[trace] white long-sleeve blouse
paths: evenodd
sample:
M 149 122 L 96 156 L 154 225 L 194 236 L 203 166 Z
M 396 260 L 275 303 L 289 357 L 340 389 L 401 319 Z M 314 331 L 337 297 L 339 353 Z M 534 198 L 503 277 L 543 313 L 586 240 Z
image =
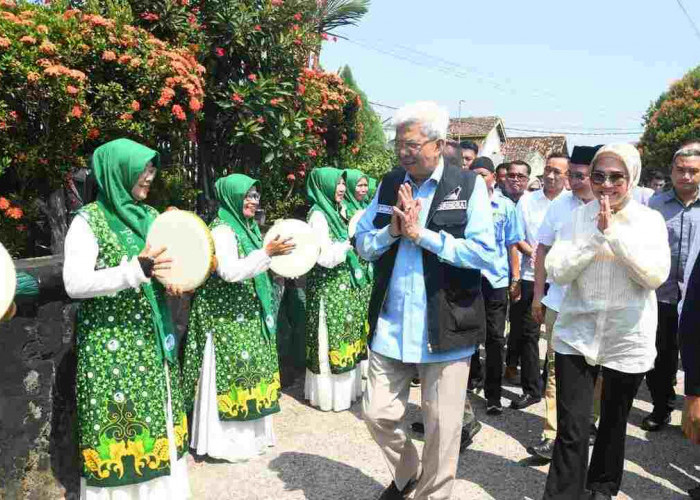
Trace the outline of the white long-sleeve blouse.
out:
M 268 270 L 270 266 L 271 259 L 263 249 L 256 250 L 244 257 L 240 258 L 236 233 L 233 229 L 223 224 L 216 227 L 212 230 L 212 236 L 214 241 L 217 260 L 217 274 L 224 280 L 231 283 L 241 281 L 252 278 L 259 274 Z
M 331 240 L 329 226 L 325 215 L 319 211 L 314 211 L 310 217 L 308 222 L 314 232 L 319 238 L 321 249 L 317 262 L 318 265 L 328 268 L 333 268 L 345 262 L 348 251 L 352 251 L 352 246 L 349 240 L 342 242 L 334 242 Z
M 98 265 L 99 245 L 97 239 L 89 225 L 86 214 L 80 214 L 73 219 L 67 234 L 64 246 L 64 255 L 63 278 L 66 291 L 71 298 L 78 299 L 87 299 L 101 296 L 114 295 L 123 290 L 130 288 L 138 289 L 140 285 L 150 281 L 143 273 L 142 269 L 136 257 L 129 260 L 125 255 L 119 266 L 108 268 Z
M 554 349 L 561 354 L 583 355 L 590 365 L 600 365 L 626 373 L 641 373 L 652 369 L 656 355 L 655 343 L 657 322 L 657 308 L 655 290 L 666 280 L 670 269 L 670 253 L 665 222 L 661 214 L 631 199 L 624 208 L 613 215 L 610 227 L 602 234 L 597 227 L 597 218 L 600 208 L 599 201 L 594 201 L 575 210 L 571 219 L 561 231 L 566 236 L 555 243 L 548 254 L 545 263 L 548 275 L 559 285 L 569 285 L 554 328 Z

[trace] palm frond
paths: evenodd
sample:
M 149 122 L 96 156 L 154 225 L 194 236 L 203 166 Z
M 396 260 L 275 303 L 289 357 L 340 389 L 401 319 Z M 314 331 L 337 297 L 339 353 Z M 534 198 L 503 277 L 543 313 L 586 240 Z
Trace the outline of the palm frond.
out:
M 356 25 L 363 16 L 367 13 L 370 2 L 370 0 L 328 0 L 319 7 L 319 22 L 318 31 L 321 33 L 327 33 L 337 28 L 350 25 Z

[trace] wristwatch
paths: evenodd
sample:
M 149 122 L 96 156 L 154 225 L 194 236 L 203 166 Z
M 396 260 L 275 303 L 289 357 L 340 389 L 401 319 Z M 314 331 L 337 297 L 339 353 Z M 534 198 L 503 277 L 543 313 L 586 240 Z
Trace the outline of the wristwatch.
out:
M 515 284 L 519 284 L 521 283 L 521 279 L 520 278 L 514 279 L 516 278 L 512 278 L 510 283 L 511 285 Z

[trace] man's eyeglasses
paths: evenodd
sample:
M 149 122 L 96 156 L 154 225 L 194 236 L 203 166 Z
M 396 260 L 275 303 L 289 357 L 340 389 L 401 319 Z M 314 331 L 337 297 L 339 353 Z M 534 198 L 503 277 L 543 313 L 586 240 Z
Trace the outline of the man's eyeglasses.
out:
M 580 172 L 569 172 L 567 177 L 571 180 L 582 181 L 584 180 L 589 176 L 585 174 Z
M 428 140 L 421 143 L 413 141 L 402 141 L 396 140 L 392 141 L 393 148 L 397 152 L 404 150 L 406 150 L 414 154 L 420 152 L 425 145 L 436 140 L 437 139 L 431 139 L 433 140 Z
M 260 201 L 260 193 L 256 192 L 246 193 L 245 199 L 251 201 Z
M 529 178 L 530 177 L 524 174 L 512 173 L 508 173 L 506 176 L 508 180 L 515 181 L 524 182 L 528 180 Z
M 619 186 L 624 184 L 628 177 L 624 173 L 615 172 L 608 174 L 598 171 L 594 171 L 590 177 L 593 184 L 599 185 L 603 185 L 607 180 L 613 185 Z

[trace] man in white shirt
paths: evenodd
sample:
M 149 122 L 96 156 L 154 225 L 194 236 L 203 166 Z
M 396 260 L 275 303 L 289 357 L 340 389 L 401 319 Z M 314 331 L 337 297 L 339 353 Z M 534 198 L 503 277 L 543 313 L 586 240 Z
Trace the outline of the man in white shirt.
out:
M 541 393 L 539 369 L 539 351 L 538 346 L 540 326 L 538 322 L 533 318 L 531 308 L 534 295 L 534 254 L 523 257 L 521 264 L 521 297 L 519 301 L 511 305 L 510 317 L 511 329 L 510 334 L 513 338 L 512 347 L 520 354 L 521 366 L 521 384 L 524 395 L 512 401 L 511 408 L 522 409 L 541 401 Z M 543 179 L 544 185 L 542 190 L 533 192 L 518 203 L 516 210 L 525 229 L 526 239 L 532 250 L 536 250 L 539 230 L 546 213 L 552 202 L 563 192 L 569 168 L 569 159 L 566 153 L 556 153 L 549 156 L 545 166 Z
M 554 365 L 553 328 L 566 288 L 551 282 L 545 296 L 545 286 L 548 281 L 544 264 L 546 256 L 555 241 L 566 236 L 561 234 L 562 229 L 571 218 L 575 209 L 591 201 L 594 197 L 590 184 L 590 163 L 599 147 L 575 146 L 572 154 L 568 175 L 571 191 L 565 191 L 551 204 L 539 229 L 535 265 L 535 278 L 534 295 L 532 303 L 532 316 L 538 324 L 545 323 L 547 342 L 546 367 L 547 373 L 545 392 L 545 418 L 543 434 L 541 442 L 534 446 L 528 447 L 528 452 L 547 461 L 551 461 L 556 433 L 556 386 Z

